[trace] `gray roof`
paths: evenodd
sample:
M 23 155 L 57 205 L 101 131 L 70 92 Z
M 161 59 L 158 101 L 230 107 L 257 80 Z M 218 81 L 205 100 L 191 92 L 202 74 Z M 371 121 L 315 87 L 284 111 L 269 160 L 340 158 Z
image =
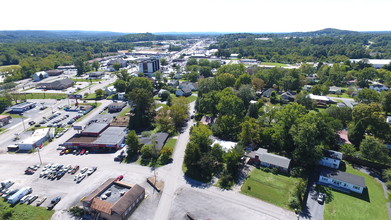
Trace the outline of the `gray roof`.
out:
M 101 130 L 103 130 L 109 125 L 106 123 L 93 123 L 87 127 L 82 133 L 99 133 L 103 131 Z
M 322 176 L 330 178 L 355 185 L 358 186 L 366 188 L 365 180 L 363 177 L 348 173 L 337 170 L 333 170 L 325 168 L 324 167 L 321 171 L 320 176 Z
M 142 138 L 141 137 L 140 142 L 145 145 L 149 145 L 153 143 L 152 142 L 153 138 L 156 142 L 155 149 L 159 151 L 162 149 L 169 135 L 169 134 L 164 132 L 160 132 L 152 135 L 148 138 Z
M 45 83 L 40 83 L 36 86 L 39 87 L 43 87 L 56 88 L 60 88 L 69 87 L 73 85 L 74 83 L 74 81 L 70 79 L 66 78 L 68 79 L 62 79 L 51 82 Z
M 130 190 L 126 192 L 124 196 L 117 202 L 113 205 L 111 209 L 115 212 L 119 214 L 119 215 L 123 215 L 123 214 L 130 206 L 136 202 L 139 197 L 145 193 L 145 189 L 137 184 L 135 184 Z
M 109 127 L 104 131 L 100 134 L 100 136 L 92 143 L 97 144 L 120 144 L 120 143 L 124 138 L 126 134 L 125 135 L 125 131 L 124 127 Z
M 325 149 L 324 154 L 326 157 L 335 159 L 342 160 L 343 154 L 341 152 L 330 150 L 326 150 Z
M 263 153 L 259 155 L 259 160 L 266 163 L 280 167 L 288 169 L 290 164 L 290 162 L 291 160 L 285 157 L 269 153 Z

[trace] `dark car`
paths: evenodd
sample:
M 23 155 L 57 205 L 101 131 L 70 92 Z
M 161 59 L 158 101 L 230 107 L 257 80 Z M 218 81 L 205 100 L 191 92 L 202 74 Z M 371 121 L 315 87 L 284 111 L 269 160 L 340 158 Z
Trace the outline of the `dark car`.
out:
M 325 194 L 323 193 L 319 193 L 317 200 L 320 204 L 323 204 L 325 200 Z
M 50 203 L 47 207 L 48 210 L 52 210 L 57 203 L 62 199 L 60 198 L 62 197 L 58 196 L 56 197 L 53 199 L 52 199 Z
M 71 174 L 75 174 L 79 169 L 79 166 L 76 166 L 72 169 Z

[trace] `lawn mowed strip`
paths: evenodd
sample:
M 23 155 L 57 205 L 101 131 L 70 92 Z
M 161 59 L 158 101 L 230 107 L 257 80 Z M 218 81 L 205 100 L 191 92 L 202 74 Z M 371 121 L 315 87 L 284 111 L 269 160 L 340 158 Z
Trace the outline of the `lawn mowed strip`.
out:
M 241 188 L 241 193 L 250 196 L 257 198 L 270 203 L 284 208 L 289 209 L 289 202 L 290 193 L 294 188 L 296 184 L 300 181 L 300 178 L 289 177 L 279 174 L 275 174 L 258 169 L 254 169 L 250 174 L 245 182 Z
M 13 220 L 20 220 L 24 219 L 35 220 L 47 220 L 52 218 L 50 217 L 54 214 L 54 210 L 53 210 L 48 211 L 45 207 L 37 207 L 32 205 L 20 204 L 15 205 L 17 206 L 12 207 L 6 202 L 1 199 L 0 204 L 0 208 L 8 208 L 12 210 L 12 214 L 13 215 L 6 219 Z
M 326 202 L 324 214 L 325 219 L 361 219 L 365 220 L 368 219 L 385 220 L 390 219 L 388 215 L 387 206 L 387 198 L 386 198 L 381 184 L 372 177 L 358 170 L 354 169 L 351 165 L 347 164 L 347 168 L 346 172 L 356 175 L 364 177 L 366 185 L 367 185 L 368 191 L 364 190 L 363 195 L 355 193 L 348 194 L 336 190 L 330 189 L 326 189 L 331 198 L 326 198 Z
M 21 94 L 21 97 L 25 97 L 27 99 L 63 99 L 67 98 L 67 94 L 59 93 L 28 93 L 26 94 Z

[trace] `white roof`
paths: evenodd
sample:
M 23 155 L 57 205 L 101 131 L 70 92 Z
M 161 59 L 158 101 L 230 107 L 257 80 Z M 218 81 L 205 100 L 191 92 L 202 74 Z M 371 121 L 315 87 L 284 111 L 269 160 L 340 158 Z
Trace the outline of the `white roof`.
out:
M 20 144 L 33 144 L 40 140 L 44 137 L 47 136 L 50 129 L 48 128 L 42 128 L 44 129 L 39 129 L 35 130 L 33 134 L 29 137 L 23 140 Z
M 311 99 L 323 101 L 330 101 L 330 98 L 329 98 L 325 96 L 321 96 L 317 95 L 309 94 L 309 98 Z
M 383 65 L 390 64 L 391 60 L 387 59 L 368 59 L 368 62 L 371 64 L 379 64 Z M 350 61 L 354 62 L 358 62 L 364 59 L 351 59 Z
M 218 144 L 221 145 L 224 151 L 227 151 L 235 147 L 237 143 L 235 142 L 230 141 L 218 140 L 214 140 L 213 145 L 212 143 L 212 147 L 214 144 Z

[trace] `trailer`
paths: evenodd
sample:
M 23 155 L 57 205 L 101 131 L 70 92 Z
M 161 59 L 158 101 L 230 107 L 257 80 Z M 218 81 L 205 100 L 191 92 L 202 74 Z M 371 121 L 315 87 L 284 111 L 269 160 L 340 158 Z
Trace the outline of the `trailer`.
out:
M 32 188 L 30 187 L 26 187 L 21 189 L 20 190 L 10 197 L 8 199 L 8 203 L 10 203 L 12 205 L 16 204 L 21 198 L 28 194 L 32 192 Z

